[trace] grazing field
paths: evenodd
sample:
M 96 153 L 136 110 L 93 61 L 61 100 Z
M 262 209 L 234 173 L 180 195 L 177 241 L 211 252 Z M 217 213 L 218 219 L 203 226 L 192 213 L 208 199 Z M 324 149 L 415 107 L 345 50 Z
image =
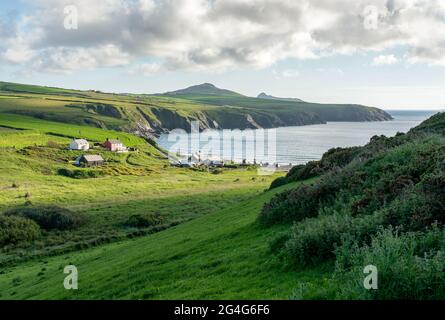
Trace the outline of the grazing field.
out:
M 151 234 L 229 206 L 254 196 L 265 189 L 276 176 L 258 177 L 255 168 L 246 168 L 217 170 L 192 170 L 171 167 L 168 161 L 162 153 L 144 140 L 130 134 L 83 126 L 69 125 L 16 115 L 0 114 L 0 212 L 33 208 L 37 210 L 49 206 L 66 209 L 84 217 L 87 223 L 72 230 L 43 231 L 40 237 L 31 243 L 27 242 L 4 246 L 0 252 L 0 264 L 6 265 L 37 256 L 42 256 L 86 248 L 114 241 Z M 107 137 L 118 137 L 128 146 L 136 146 L 135 150 L 128 153 L 115 153 L 107 151 L 99 144 L 93 146 L 93 142 L 103 142 Z M 106 165 L 96 168 L 79 168 L 74 165 L 74 159 L 84 154 L 100 154 L 106 161 Z M 78 133 L 89 140 L 92 148 L 88 152 L 67 150 L 70 140 Z
M 0 127 L 0 148 L 10 147 L 15 148 L 20 148 L 28 146 L 37 145 L 46 145 L 51 142 L 68 145 L 70 140 L 69 138 L 65 138 L 41 133 L 37 131 L 33 130 L 26 130 L 17 132 L 13 131 L 3 130 Z
M 150 236 L 103 246 L 102 247 L 52 258 L 42 259 L 5 270 L 0 282 L 3 299 L 176 299 L 287 299 L 292 295 L 299 282 L 306 281 L 323 284 L 324 267 L 296 273 L 290 270 L 281 268 L 281 261 L 271 256 L 267 241 L 285 229 L 279 226 L 265 230 L 255 223 L 258 212 L 263 204 L 276 192 L 265 193 L 250 200 L 242 201 L 238 204 Z M 63 267 L 69 264 L 75 264 L 79 270 L 79 291 L 68 291 L 63 288 Z
M 39 132 L 57 136 L 61 136 L 71 138 L 79 138 L 81 137 L 96 142 L 104 142 L 108 138 L 117 138 L 119 139 L 128 146 L 132 146 L 145 145 L 147 141 L 134 135 L 121 132 L 90 127 L 89 126 L 69 125 L 63 123 L 38 119 L 26 116 L 11 114 L 4 114 L 0 113 L 0 126 L 12 128 L 34 130 Z

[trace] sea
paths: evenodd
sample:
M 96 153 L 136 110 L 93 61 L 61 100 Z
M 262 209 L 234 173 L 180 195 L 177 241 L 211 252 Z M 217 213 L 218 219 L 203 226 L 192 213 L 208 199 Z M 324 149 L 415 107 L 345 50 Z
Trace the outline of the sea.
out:
M 161 135 L 158 140 L 158 144 L 171 153 L 183 158 L 193 156 L 202 160 L 206 159 L 253 163 L 288 165 L 304 164 L 310 161 L 319 160 L 325 152 L 332 148 L 343 147 L 362 146 L 369 142 L 370 138 L 377 135 L 393 136 L 399 132 L 405 133 L 439 111 L 420 111 L 416 110 L 404 111 L 385 110 L 395 119 L 391 121 L 375 122 L 330 122 L 326 124 L 288 127 L 280 127 L 275 129 L 243 130 L 209 130 L 199 133 L 173 132 Z

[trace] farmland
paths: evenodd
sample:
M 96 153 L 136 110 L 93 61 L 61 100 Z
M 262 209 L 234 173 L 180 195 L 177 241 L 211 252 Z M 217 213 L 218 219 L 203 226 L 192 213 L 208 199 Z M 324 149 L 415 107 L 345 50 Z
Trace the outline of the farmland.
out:
M 28 257 L 52 254 L 119 240 L 155 232 L 188 221 L 251 197 L 266 188 L 274 177 L 256 178 L 256 171 L 248 168 L 222 171 L 218 173 L 195 171 L 171 167 L 164 155 L 143 139 L 127 133 L 111 131 L 87 126 L 70 125 L 13 114 L 0 114 L 0 190 L 0 210 L 4 211 L 30 203 L 35 207 L 53 205 L 70 209 L 83 215 L 88 219 L 88 223 L 77 230 L 58 232 L 48 232 L 31 246 L 27 245 L 4 248 L 1 254 L 0 263 L 9 263 L 24 255 Z M 74 159 L 85 152 L 66 150 L 71 138 L 80 136 L 89 139 L 92 144 L 97 143 L 87 153 L 91 154 L 100 153 L 108 163 L 103 167 L 78 169 L 73 165 Z M 126 221 L 132 216 L 156 214 L 162 217 L 162 224 L 155 227 L 139 228 L 125 226 Z M 137 147 L 137 151 L 126 154 L 111 153 L 98 145 L 108 137 L 117 137 L 128 146 Z M 84 178 L 76 179 L 66 176 L 67 172 L 74 172 Z

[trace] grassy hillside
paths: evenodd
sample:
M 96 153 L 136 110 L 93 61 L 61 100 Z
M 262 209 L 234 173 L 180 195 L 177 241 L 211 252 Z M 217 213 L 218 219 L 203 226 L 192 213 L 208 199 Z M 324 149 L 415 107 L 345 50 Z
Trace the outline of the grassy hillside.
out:
M 22 116 L 0 114 L 0 213 L 15 211 L 21 213 L 31 211 L 33 215 L 49 211 L 55 216 L 61 218 L 79 215 L 87 222 L 70 230 L 42 230 L 41 234 L 32 241 L 22 241 L 0 232 L 0 264 L 9 264 L 35 256 L 42 256 L 80 249 L 122 239 L 135 237 L 156 232 L 239 202 L 256 194 L 266 188 L 273 177 L 257 178 L 255 169 L 247 168 L 217 170 L 189 170 L 170 167 L 169 163 L 159 151 L 144 140 L 131 134 L 106 130 L 85 126 L 69 125 Z M 75 158 L 84 153 L 102 155 L 107 165 L 97 168 L 79 168 L 73 165 Z M 125 154 L 107 152 L 99 143 L 104 141 L 107 137 L 118 137 L 128 146 L 134 146 L 138 150 Z M 66 150 L 71 137 L 86 137 L 94 148 L 87 152 Z
M 289 298 L 300 281 L 324 281 L 319 277 L 324 273 L 320 268 L 298 273 L 281 268 L 279 262 L 270 255 L 267 240 L 284 229 L 279 226 L 265 230 L 255 224 L 258 210 L 272 196 L 273 192 L 268 192 L 249 200 L 159 233 L 139 239 L 104 246 L 79 253 L 44 259 L 5 270 L 0 279 L 0 286 L 2 290 L 2 299 L 117 299 L 281 299 Z M 78 266 L 80 274 L 79 290 L 76 292 L 64 290 L 62 285 L 64 277 L 63 265 L 72 264 Z
M 305 184 L 278 194 L 263 207 L 259 220 L 264 226 L 289 225 L 289 230 L 274 242 L 275 253 L 285 258 L 288 265 L 297 268 L 309 268 L 330 263 L 335 270 L 330 283 L 320 290 L 309 283 L 294 297 L 307 298 L 322 294 L 325 298 L 371 299 L 445 299 L 445 231 L 444 227 L 445 219 L 445 112 L 434 116 L 406 134 L 399 134 L 394 138 L 373 137 L 370 143 L 364 147 L 332 150 L 325 155 L 322 160 L 294 168 L 285 178 L 280 178 L 273 183 L 272 187 L 313 177 L 320 176 L 314 183 Z M 363 268 L 367 265 L 377 266 L 379 273 L 379 290 L 363 290 Z
M 149 136 L 177 128 L 190 130 L 190 121 L 200 121 L 201 129 L 210 128 L 232 129 L 261 128 L 269 128 L 281 126 L 317 124 L 329 121 L 374 121 L 391 120 L 390 116 L 382 110 L 355 105 L 327 105 L 288 101 L 259 99 L 246 97 L 231 91 L 217 88 L 209 84 L 202 85 L 160 95 L 109 94 L 95 91 L 80 91 L 0 82 L 0 114 L 13 114 L 33 117 L 46 120 L 129 132 Z
M 84 138 L 94 142 L 103 142 L 108 138 L 116 138 L 122 141 L 126 146 L 133 147 L 147 144 L 145 140 L 134 135 L 126 133 L 110 130 L 105 130 L 87 126 L 73 125 L 67 125 L 60 122 L 48 121 L 20 115 L 10 114 L 0 114 L 0 126 L 4 128 L 25 129 L 27 130 L 23 134 L 32 132 L 35 133 L 46 134 L 47 136 L 51 136 L 57 139 L 57 137 L 74 138 Z M 7 137 L 2 135 L 0 138 L 0 142 L 7 146 L 9 145 L 5 140 Z M 16 137 L 9 142 L 10 147 L 14 145 L 14 141 Z

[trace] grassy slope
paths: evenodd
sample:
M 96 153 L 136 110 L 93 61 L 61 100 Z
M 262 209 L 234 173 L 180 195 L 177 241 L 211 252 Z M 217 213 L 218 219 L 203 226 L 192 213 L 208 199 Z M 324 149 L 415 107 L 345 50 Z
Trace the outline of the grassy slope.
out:
M 88 223 L 79 229 L 72 231 L 48 233 L 31 245 L 0 251 L 0 263 L 17 263 L 18 259 L 27 259 L 31 256 L 40 256 L 76 250 L 109 241 L 114 241 L 148 231 L 125 227 L 123 223 L 133 214 L 159 213 L 165 218 L 167 227 L 173 224 L 184 222 L 236 204 L 257 195 L 266 188 L 277 175 L 265 177 L 258 177 L 256 171 L 248 169 L 226 170 L 218 174 L 169 167 L 168 162 L 160 156 L 154 148 L 135 136 L 82 126 L 74 126 L 27 117 L 12 115 L 0 114 L 0 212 L 12 207 L 19 206 L 29 200 L 35 205 L 58 205 L 82 213 L 88 217 Z M 59 168 L 76 169 L 70 162 L 81 152 L 65 150 L 71 138 L 60 137 L 52 134 L 67 136 L 76 135 L 79 130 L 92 141 L 111 134 L 117 134 L 130 145 L 137 145 L 140 151 L 128 154 L 114 154 L 97 147 L 90 153 L 99 153 L 111 162 L 102 168 L 84 170 L 104 170 L 108 173 L 103 177 L 92 179 L 74 179 L 62 176 L 57 173 Z M 60 143 L 60 147 L 47 147 L 48 141 Z M 12 129 L 8 127 L 20 128 L 25 130 Z
M 325 121 L 358 121 L 383 120 L 387 116 L 382 110 L 353 105 L 328 105 L 290 102 L 286 101 L 272 101 L 246 97 L 239 95 L 227 95 L 216 96 L 190 95 L 165 96 L 155 95 L 123 95 L 86 91 L 80 91 L 25 85 L 6 83 L 0 82 L 0 113 L 10 113 L 26 115 L 55 121 L 82 124 L 123 131 L 134 132 L 140 124 L 151 128 L 158 133 L 165 129 L 172 129 L 176 128 L 189 129 L 189 121 L 198 120 L 206 127 L 213 128 L 215 120 L 220 127 L 230 129 L 235 128 L 242 129 L 254 127 L 247 115 L 251 116 L 255 122 L 265 128 L 290 125 L 299 125 L 321 123 Z M 90 106 L 99 104 L 106 105 L 104 110 L 98 111 Z M 110 112 L 112 108 L 116 113 Z
M 280 265 L 268 252 L 268 240 L 276 233 L 282 231 L 282 227 L 276 227 L 264 230 L 254 224 L 262 204 L 272 196 L 274 192 L 267 192 L 260 196 L 231 207 L 147 237 L 104 246 L 98 248 L 26 264 L 9 269 L 0 278 L 0 286 L 2 290 L 2 299 L 103 299 L 107 298 L 146 299 L 244 299 L 287 298 L 292 292 L 299 281 L 321 281 L 321 269 L 297 273 L 279 269 Z M 63 266 L 73 264 L 78 267 L 80 274 L 80 289 L 76 292 L 63 289 Z
M 126 146 L 133 146 L 144 145 L 146 144 L 145 140 L 130 134 L 109 130 L 105 130 L 86 126 L 74 125 L 70 124 L 69 126 L 63 123 L 32 118 L 32 117 L 10 114 L 4 114 L 0 113 L 0 126 L 13 128 L 33 130 L 42 133 L 47 133 L 56 135 L 60 135 L 71 138 L 76 137 L 81 137 L 96 142 L 102 142 L 106 140 L 106 138 L 119 138 Z M 7 143 L 2 142 L 6 147 Z M 2 135 L 1 139 L 6 136 Z

